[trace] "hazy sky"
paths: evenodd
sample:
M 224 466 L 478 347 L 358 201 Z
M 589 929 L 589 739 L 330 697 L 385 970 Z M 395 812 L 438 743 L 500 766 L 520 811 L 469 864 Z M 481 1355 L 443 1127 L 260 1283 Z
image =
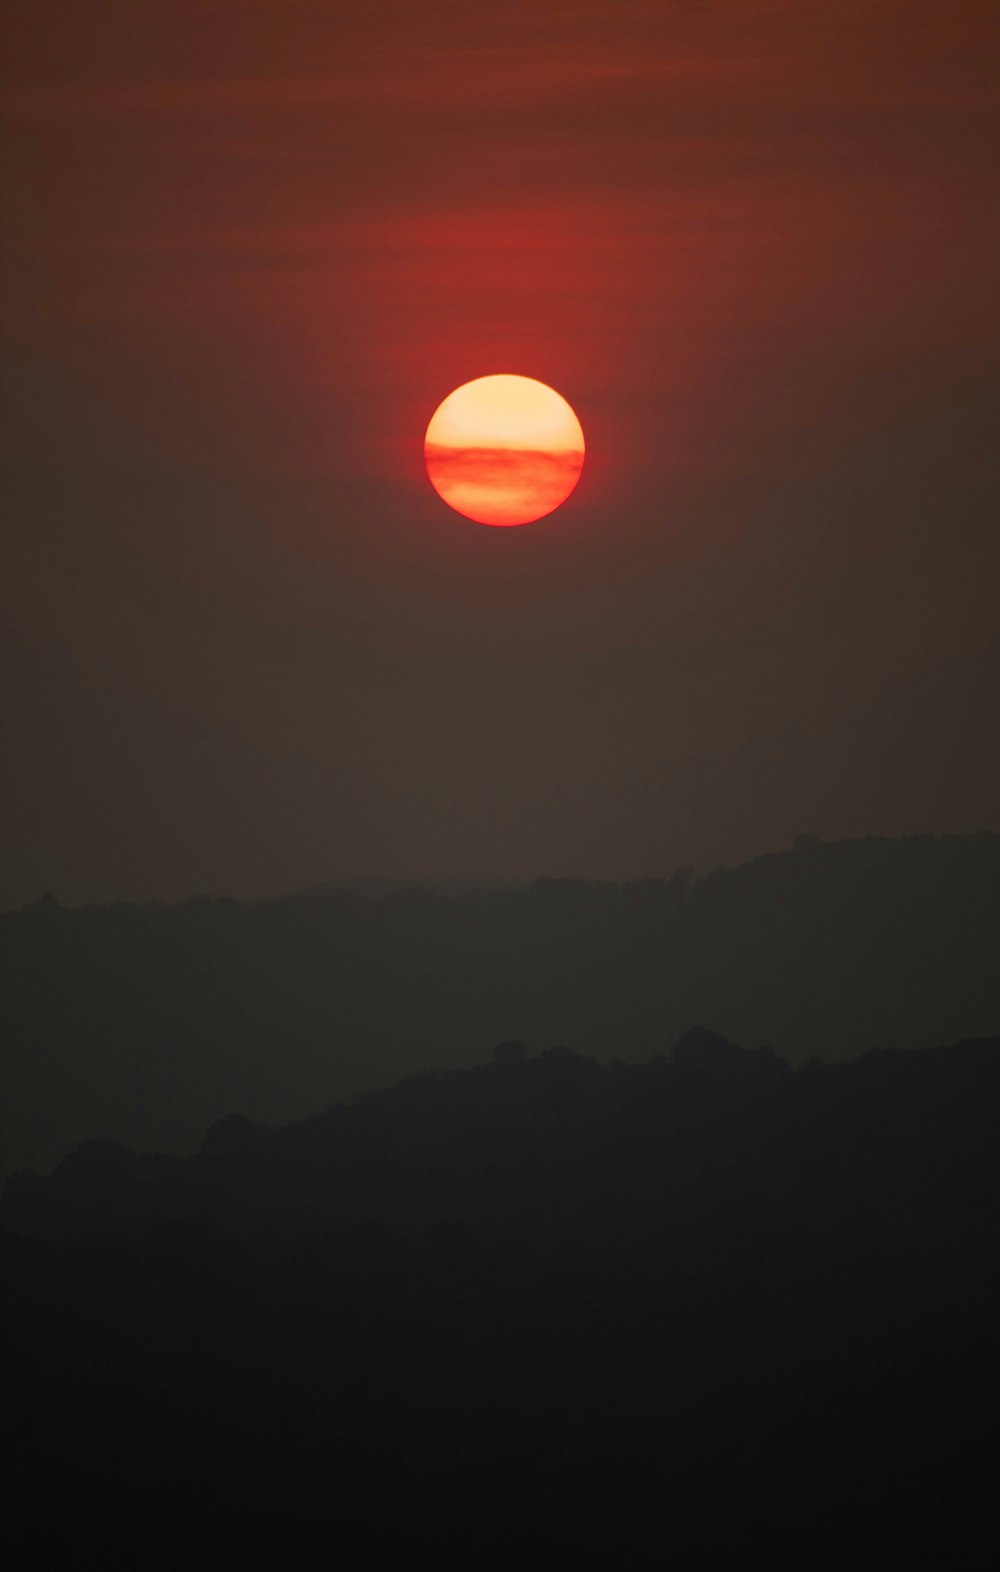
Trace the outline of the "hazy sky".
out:
M 523 0 L 7 0 L 4 43 L 5 185 L 4 906 L 53 890 L 64 900 L 268 892 L 355 873 L 627 876 L 738 859 L 811 831 L 825 836 L 1000 828 L 997 407 L 1000 15 L 993 0 L 831 0 L 827 3 Z M 552 518 L 520 529 L 489 530 L 448 511 L 427 483 L 420 448 L 430 413 L 457 383 L 500 370 L 541 378 L 565 393 L 583 421 L 589 457 L 577 492 Z

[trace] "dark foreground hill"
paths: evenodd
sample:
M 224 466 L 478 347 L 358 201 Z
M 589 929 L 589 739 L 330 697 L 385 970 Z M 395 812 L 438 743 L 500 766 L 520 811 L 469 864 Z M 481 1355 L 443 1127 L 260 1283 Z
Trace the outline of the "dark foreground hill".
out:
M 527 1059 L 516 1043 L 501 1044 L 489 1065 L 411 1081 L 280 1130 L 226 1118 L 190 1159 L 139 1156 L 104 1143 L 86 1143 L 47 1178 L 18 1176 L 4 1194 L 6 1429 L 14 1445 L 7 1532 L 12 1565 L 130 1568 L 375 1565 L 432 1551 L 435 1565 L 565 1565 L 596 1555 L 617 1565 L 836 1567 L 993 1565 L 1000 1211 L 1000 1038 L 792 1070 L 774 1055 L 693 1031 L 664 1059 L 603 1065 L 562 1048 Z
M 232 1111 L 276 1123 L 430 1066 L 440 1070 L 473 1062 L 496 1040 L 520 1036 L 535 1050 L 563 1041 L 596 1056 L 649 1056 L 699 1019 L 746 1043 L 769 1043 L 791 1062 L 848 1056 L 872 1047 L 910 1047 L 989 1034 L 1000 1020 L 1000 835 L 834 843 L 800 840 L 792 850 L 696 879 L 690 872 L 624 885 L 545 879 L 523 889 L 470 890 L 454 897 L 410 889 L 371 901 L 350 890 L 253 904 L 208 899 L 177 906 L 64 909 L 48 899 L 0 920 L 3 967 L 3 1169 L 48 1167 L 84 1137 L 100 1136 L 149 1150 L 192 1151 L 211 1122 Z

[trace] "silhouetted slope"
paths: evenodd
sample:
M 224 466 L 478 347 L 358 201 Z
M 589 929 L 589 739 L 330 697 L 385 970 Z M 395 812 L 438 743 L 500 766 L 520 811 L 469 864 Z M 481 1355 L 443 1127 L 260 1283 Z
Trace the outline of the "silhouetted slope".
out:
M 971 1216 L 980 1187 L 994 1185 L 1000 1172 L 1000 1037 L 959 1044 L 950 1048 L 872 1053 L 842 1065 L 811 1065 L 794 1072 L 770 1050 L 744 1050 L 712 1032 L 693 1028 L 664 1056 L 643 1064 L 598 1062 L 561 1047 L 528 1059 L 519 1044 L 503 1044 L 489 1065 L 417 1077 L 283 1128 L 268 1128 L 236 1115 L 215 1124 L 194 1156 L 141 1155 L 107 1141 L 85 1141 L 48 1176 L 13 1174 L 4 1187 L 0 1223 L 48 1238 L 140 1234 L 193 1217 L 248 1238 L 303 1235 L 372 1223 L 413 1232 L 438 1224 L 486 1224 L 538 1239 L 615 1238 L 653 1228 L 702 1228 L 709 1214 L 750 1223 L 764 1216 L 780 1227 L 840 1225 L 862 1215 L 893 1231 L 926 1226 L 952 1196 Z
M 561 1562 L 590 1552 L 631 1564 L 674 1557 L 684 1565 L 985 1567 L 991 1565 L 1000 1217 L 1000 1038 L 790 1070 L 771 1053 L 745 1051 L 708 1032 L 691 1032 L 668 1057 L 643 1065 L 599 1064 L 563 1049 L 526 1059 L 506 1043 L 490 1065 L 415 1080 L 279 1130 L 223 1119 L 192 1158 L 147 1158 L 91 1142 L 47 1178 L 19 1177 L 5 1191 L 7 1413 L 16 1441 L 7 1527 L 16 1566 L 324 1565 L 403 1555 L 432 1542 L 437 1564 Z
M 535 1047 L 566 1040 L 588 1054 L 648 1056 L 696 1020 L 706 1020 L 740 1041 L 768 1042 L 795 1064 L 815 1053 L 836 1058 L 877 1046 L 913 1046 L 992 1032 L 1000 1020 L 1000 835 L 834 843 L 802 840 L 791 850 L 695 880 L 688 874 L 625 885 L 542 879 L 526 889 L 488 890 L 447 898 L 416 890 L 371 902 L 352 892 L 250 904 L 208 899 L 183 905 L 65 910 L 48 900 L 3 918 L 4 1165 L 47 1167 L 81 1138 L 98 1135 L 148 1149 L 193 1150 L 207 1125 L 229 1110 L 276 1122 L 423 1068 L 471 1063 L 488 1043 L 516 1033 Z

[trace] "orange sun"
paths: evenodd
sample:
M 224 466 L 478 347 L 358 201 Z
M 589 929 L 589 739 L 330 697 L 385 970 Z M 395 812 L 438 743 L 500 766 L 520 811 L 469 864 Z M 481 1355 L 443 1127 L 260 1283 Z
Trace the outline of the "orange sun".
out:
M 446 503 L 462 515 L 481 523 L 498 526 L 522 525 L 544 517 L 562 504 L 577 485 L 586 452 L 582 428 L 572 408 L 558 392 L 533 378 L 501 374 L 478 378 L 457 388 L 437 407 L 425 435 L 425 460 L 430 481 Z

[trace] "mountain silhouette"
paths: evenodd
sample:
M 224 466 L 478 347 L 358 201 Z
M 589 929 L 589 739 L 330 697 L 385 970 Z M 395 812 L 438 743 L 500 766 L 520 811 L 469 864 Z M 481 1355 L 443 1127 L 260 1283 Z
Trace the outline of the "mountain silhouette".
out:
M 1000 835 L 825 843 L 812 839 L 734 869 L 619 885 L 544 878 L 525 888 L 475 890 L 451 897 L 416 888 L 366 900 L 355 890 L 253 903 L 207 898 L 182 904 L 64 909 L 51 897 L 0 919 L 4 1035 L 3 1170 L 50 1167 L 83 1138 L 101 1137 L 146 1150 L 193 1152 L 208 1126 L 227 1112 L 278 1123 L 422 1069 L 473 1065 L 491 1043 L 517 1036 L 536 1050 L 564 1040 L 589 1056 L 643 1058 L 663 1049 L 698 1020 L 741 1042 L 768 1044 L 795 1065 L 816 1055 L 837 1060 L 873 1047 L 910 1047 L 989 1034 L 1000 1019 Z
M 217 1122 L 191 1157 L 138 1155 L 109 1141 L 85 1141 L 46 1178 L 25 1172 L 8 1179 L 3 1198 L 5 1420 L 13 1445 L 6 1534 L 14 1566 L 323 1565 L 435 1543 L 440 1561 L 671 1555 L 688 1564 L 724 1566 L 764 1551 L 772 1566 L 990 1565 L 999 1293 L 995 1240 L 1000 1236 L 1000 1038 L 790 1068 L 779 1056 L 695 1027 L 651 1061 L 602 1063 L 561 1046 L 533 1056 L 508 1038 L 479 1066 L 417 1077 L 278 1129 L 232 1115 Z

